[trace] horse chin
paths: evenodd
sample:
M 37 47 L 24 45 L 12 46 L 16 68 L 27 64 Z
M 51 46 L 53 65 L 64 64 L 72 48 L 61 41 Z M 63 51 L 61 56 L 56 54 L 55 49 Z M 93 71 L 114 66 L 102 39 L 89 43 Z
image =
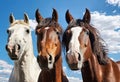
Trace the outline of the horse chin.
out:
M 81 68 L 82 67 L 79 68 L 77 63 L 75 64 L 68 64 L 71 70 L 80 70 Z
M 20 56 L 19 58 L 18 53 L 17 56 L 14 52 L 14 55 L 12 52 L 11 56 L 9 53 L 10 58 L 13 60 L 19 60 Z
M 51 69 L 53 68 L 53 64 L 48 64 L 48 68 Z

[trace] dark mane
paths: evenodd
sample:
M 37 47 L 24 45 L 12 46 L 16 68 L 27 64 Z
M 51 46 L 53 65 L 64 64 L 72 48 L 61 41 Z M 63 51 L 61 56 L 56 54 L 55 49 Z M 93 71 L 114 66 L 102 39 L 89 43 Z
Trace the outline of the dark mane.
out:
M 75 19 L 77 20 L 73 19 L 68 25 L 67 29 L 69 29 L 73 27 L 80 26 L 81 26 L 81 23 L 83 23 L 81 19 Z
M 107 53 L 108 55 L 108 50 L 105 44 L 104 45 L 105 41 L 101 38 L 99 31 L 97 29 L 86 23 L 84 24 L 86 28 L 90 31 L 90 34 L 89 35 L 92 49 L 93 53 L 95 54 L 98 59 L 98 61 L 99 63 L 105 65 L 103 64 L 107 64 L 107 58 L 108 60 Z
M 40 22 L 37 27 L 37 28 L 46 27 L 52 27 L 57 28 L 57 29 L 61 34 L 62 32 L 62 28 L 59 24 L 59 23 L 53 20 L 51 19 L 53 18 L 48 18 L 44 19 L 41 21 Z

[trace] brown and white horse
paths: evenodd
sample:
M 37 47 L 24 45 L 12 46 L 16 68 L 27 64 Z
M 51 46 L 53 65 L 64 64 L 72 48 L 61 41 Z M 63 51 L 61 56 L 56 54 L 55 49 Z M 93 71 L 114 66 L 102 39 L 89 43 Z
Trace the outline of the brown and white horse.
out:
M 90 20 L 91 18 L 90 13 L 88 9 L 86 9 L 86 11 L 83 17 L 83 19 L 74 19 L 70 13 L 69 12 L 68 10 L 66 13 L 66 20 L 68 24 L 68 26 L 63 35 L 63 43 L 65 47 L 66 51 L 66 59 L 69 66 L 72 70 L 77 70 L 81 69 L 82 72 L 83 82 L 120 82 L 120 62 L 115 62 L 108 57 L 107 55 L 107 51 L 106 47 L 103 43 L 103 41 L 99 34 L 98 30 L 91 26 L 90 24 Z
M 9 19 L 10 23 L 10 27 L 7 29 L 8 37 L 8 42 L 6 46 L 6 51 L 7 49 L 8 54 L 13 61 L 14 59 L 14 67 L 12 71 L 11 75 L 9 79 L 9 82 L 37 82 L 40 72 L 40 68 L 36 58 L 34 55 L 33 50 L 32 40 L 30 28 L 29 23 L 29 19 L 27 15 L 28 14 L 24 14 L 24 20 L 15 20 L 14 16 L 12 15 L 10 15 Z
M 68 82 L 68 80 L 63 71 L 62 64 L 61 47 L 61 42 L 60 38 L 62 33 L 62 29 L 60 25 L 58 23 L 58 15 L 56 10 L 54 9 L 53 8 L 52 18 L 46 18 L 44 19 L 40 14 L 37 8 L 36 13 L 36 20 L 38 23 L 37 27 L 36 28 L 37 41 L 38 55 L 39 53 L 38 57 L 38 61 L 40 66 L 42 70 L 42 72 L 40 74 L 38 82 Z

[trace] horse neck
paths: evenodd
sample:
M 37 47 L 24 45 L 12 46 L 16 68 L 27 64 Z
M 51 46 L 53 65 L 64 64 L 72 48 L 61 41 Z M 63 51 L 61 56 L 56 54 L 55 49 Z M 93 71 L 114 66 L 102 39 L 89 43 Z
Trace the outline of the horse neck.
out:
M 61 76 L 63 72 L 62 65 L 62 57 L 61 58 L 61 55 L 55 63 L 55 64 L 54 68 L 49 70 L 45 69 L 42 70 L 40 74 L 38 82 L 61 82 L 61 78 L 63 78 Z M 66 82 L 67 82 L 67 81 L 66 80 Z
M 95 57 L 93 53 L 90 58 L 89 57 L 88 61 L 85 62 L 83 67 L 81 71 L 82 71 L 82 75 L 83 79 L 84 82 L 98 82 L 101 80 L 97 80 L 100 78 L 101 74 L 101 68 L 98 62 L 96 57 Z
M 39 82 L 55 82 L 55 69 L 47 70 L 49 69 L 43 69 L 40 74 L 38 81 Z

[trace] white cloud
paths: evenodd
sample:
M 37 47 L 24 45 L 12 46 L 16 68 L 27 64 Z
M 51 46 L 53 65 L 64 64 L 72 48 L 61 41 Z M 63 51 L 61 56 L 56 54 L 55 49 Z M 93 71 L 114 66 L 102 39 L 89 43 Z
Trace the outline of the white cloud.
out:
M 100 13 L 96 11 L 94 13 L 93 11 L 91 15 L 92 15 L 91 19 L 92 18 L 91 22 L 94 26 L 95 27 L 99 30 L 102 37 L 106 43 L 107 43 L 108 47 L 110 53 L 120 53 L 120 15 L 113 15 L 115 16 L 109 15 L 109 16 L 104 13 Z
M 8 79 L 11 73 L 13 66 L 2 60 L 0 60 L 0 82 L 8 82 Z
M 120 0 L 106 0 L 107 3 L 115 6 L 117 5 L 120 6 Z
M 31 20 L 29 20 L 30 26 L 32 31 L 35 30 L 35 29 L 37 25 L 37 24 L 36 20 L 29 19 Z
M 114 10 L 111 12 L 115 13 L 118 11 Z

